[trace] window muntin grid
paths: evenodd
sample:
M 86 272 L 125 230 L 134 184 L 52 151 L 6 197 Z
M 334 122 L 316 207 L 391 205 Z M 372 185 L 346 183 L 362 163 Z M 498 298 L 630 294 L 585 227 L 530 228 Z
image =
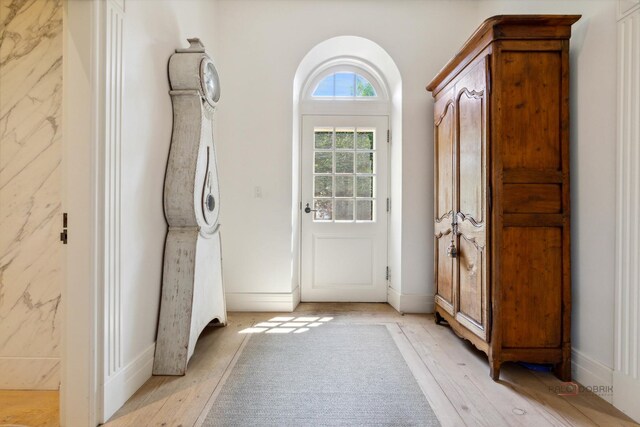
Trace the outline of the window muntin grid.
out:
M 313 217 L 313 222 L 376 222 L 376 163 L 375 128 L 365 127 L 315 127 L 314 131 L 313 170 L 313 204 L 315 211 Z

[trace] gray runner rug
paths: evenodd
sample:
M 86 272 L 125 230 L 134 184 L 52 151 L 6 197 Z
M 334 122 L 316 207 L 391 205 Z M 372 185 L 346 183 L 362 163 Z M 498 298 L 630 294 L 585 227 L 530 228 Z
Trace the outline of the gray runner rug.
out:
M 205 419 L 203 426 L 439 426 L 440 424 L 386 327 L 375 325 L 335 325 L 327 323 L 300 333 L 259 333 L 251 336 Z

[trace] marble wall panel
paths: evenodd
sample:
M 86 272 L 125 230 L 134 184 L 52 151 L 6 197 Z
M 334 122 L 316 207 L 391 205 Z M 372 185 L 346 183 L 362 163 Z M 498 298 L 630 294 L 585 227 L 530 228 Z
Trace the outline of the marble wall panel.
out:
M 62 94 L 62 0 L 0 0 L 0 388 L 39 389 L 57 389 L 59 385 L 61 273 L 63 245 L 58 241 L 61 226 Z

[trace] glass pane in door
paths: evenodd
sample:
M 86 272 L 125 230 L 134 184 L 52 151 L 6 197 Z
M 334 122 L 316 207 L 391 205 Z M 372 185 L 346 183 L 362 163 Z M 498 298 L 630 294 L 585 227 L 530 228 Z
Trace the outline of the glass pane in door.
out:
M 333 128 L 325 127 L 323 128 L 314 128 L 314 162 L 313 169 L 314 173 L 313 182 L 314 207 L 316 211 L 313 217 L 314 221 L 323 222 L 370 222 L 375 221 L 376 179 L 376 164 L 375 129 L 348 127 L 339 127 Z

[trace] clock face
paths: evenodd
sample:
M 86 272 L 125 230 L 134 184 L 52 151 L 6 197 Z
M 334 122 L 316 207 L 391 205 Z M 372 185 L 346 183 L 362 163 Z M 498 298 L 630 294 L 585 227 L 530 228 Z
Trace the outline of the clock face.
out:
M 212 106 L 218 101 L 220 94 L 218 73 L 210 59 L 204 58 L 201 64 L 201 85 L 206 99 Z

